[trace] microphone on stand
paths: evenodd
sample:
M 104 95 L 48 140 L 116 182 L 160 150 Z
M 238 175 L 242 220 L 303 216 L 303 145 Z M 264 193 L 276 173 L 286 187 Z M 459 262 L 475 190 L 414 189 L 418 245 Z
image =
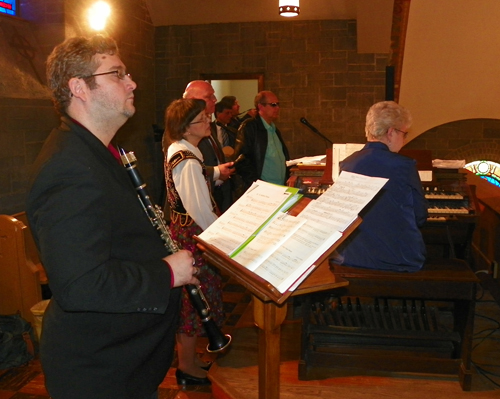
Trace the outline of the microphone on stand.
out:
M 332 173 L 332 149 L 327 146 L 326 153 L 326 162 L 324 172 L 322 177 L 319 182 L 321 186 L 322 185 L 330 186 L 333 184 Z M 299 120 L 316 134 L 325 140 L 325 142 L 329 142 L 333 147 L 333 142 L 321 133 L 313 126 L 303 117 Z
M 303 117 L 300 120 L 300 122 L 307 126 L 310 129 L 316 134 L 318 135 L 326 141 L 333 145 L 333 142 L 321 133 L 313 126 Z

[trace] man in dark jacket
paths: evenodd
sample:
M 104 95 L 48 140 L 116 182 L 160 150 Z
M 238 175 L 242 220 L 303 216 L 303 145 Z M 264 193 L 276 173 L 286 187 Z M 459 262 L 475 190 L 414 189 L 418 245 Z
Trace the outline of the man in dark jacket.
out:
M 288 171 L 286 165 L 286 161 L 290 159 L 288 150 L 280 133 L 273 122 L 279 117 L 280 106 L 277 96 L 273 93 L 269 91 L 260 91 L 255 98 L 254 103 L 258 113 L 254 119 L 248 121 L 244 127 L 244 144 L 241 152 L 244 156 L 243 160 L 237 164 L 237 172 L 243 179 L 247 189 L 251 184 L 258 179 L 277 184 L 284 185 L 288 177 Z
M 180 285 L 200 283 L 194 275 L 192 255 L 188 250 L 170 254 L 139 202 L 136 191 L 125 169 L 110 151 L 110 142 L 118 130 L 135 112 L 133 91 L 137 87 L 120 58 L 116 44 L 111 38 L 96 36 L 90 39 L 79 37 L 69 39 L 55 48 L 47 62 L 48 84 L 61 119 L 61 125 L 50 133 L 34 165 L 27 200 L 27 213 L 30 226 L 48 276 L 53 297 L 44 315 L 40 352 L 47 390 L 53 399 L 111 399 L 156 399 L 158 387 L 164 378 L 173 358 L 175 333 L 177 329 L 180 299 Z

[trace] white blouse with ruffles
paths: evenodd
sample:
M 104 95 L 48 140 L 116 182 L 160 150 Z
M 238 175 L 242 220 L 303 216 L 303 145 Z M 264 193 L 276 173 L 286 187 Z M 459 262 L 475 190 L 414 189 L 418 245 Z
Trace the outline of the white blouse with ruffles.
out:
M 178 193 L 187 212 L 200 227 L 204 230 L 210 226 L 217 218 L 217 215 L 213 212 L 211 196 L 200 163 L 194 159 L 186 159 L 173 169 L 172 174 L 175 186 Z M 169 161 L 173 154 L 179 151 L 187 150 L 191 152 L 203 161 L 203 156 L 200 150 L 184 139 L 173 143 L 168 147 L 167 154 L 167 161 Z

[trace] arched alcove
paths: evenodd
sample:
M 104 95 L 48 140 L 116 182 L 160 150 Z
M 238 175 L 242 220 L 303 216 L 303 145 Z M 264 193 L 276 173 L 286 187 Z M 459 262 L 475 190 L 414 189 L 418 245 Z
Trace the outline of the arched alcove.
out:
M 500 36 L 497 26 L 497 22 L 500 16 L 500 2 L 496 0 L 466 1 L 441 0 L 439 1 L 412 1 L 407 17 L 407 27 L 404 43 L 404 58 L 401 65 L 402 71 L 400 84 L 399 101 L 413 113 L 414 121 L 410 136 L 423 134 L 433 127 L 461 119 L 484 118 L 500 118 L 500 109 L 497 103 L 498 79 L 500 68 L 497 49 L 500 45 Z M 410 3 L 410 0 L 399 0 L 404 3 Z
M 423 149 L 431 151 L 433 159 L 464 159 L 467 163 L 479 160 L 486 160 L 500 163 L 500 119 L 467 119 L 447 123 L 431 128 L 408 143 L 404 148 L 411 149 Z

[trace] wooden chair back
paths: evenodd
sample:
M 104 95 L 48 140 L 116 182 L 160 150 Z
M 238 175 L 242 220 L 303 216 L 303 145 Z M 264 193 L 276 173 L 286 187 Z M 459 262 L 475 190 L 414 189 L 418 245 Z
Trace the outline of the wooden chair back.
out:
M 8 215 L 0 215 L 0 314 L 12 314 L 19 311 L 22 317 L 33 323 L 33 316 L 30 310 L 32 306 L 41 301 L 42 297 L 41 285 L 47 282 L 46 275 L 40 262 L 32 236 L 27 225 L 16 217 Z

